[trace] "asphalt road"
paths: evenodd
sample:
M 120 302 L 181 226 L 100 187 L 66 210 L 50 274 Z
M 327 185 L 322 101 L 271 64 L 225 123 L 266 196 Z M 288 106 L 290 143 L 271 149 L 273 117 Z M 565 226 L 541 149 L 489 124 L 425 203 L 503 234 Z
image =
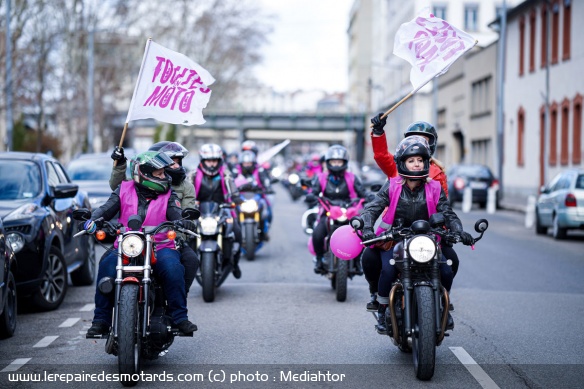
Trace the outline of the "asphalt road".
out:
M 311 257 L 306 247 L 308 237 L 301 231 L 300 218 L 305 206 L 301 201 L 293 203 L 285 191 L 278 189 L 270 241 L 252 262 L 242 259 L 242 279 L 229 277 L 219 290 L 213 303 L 203 303 L 200 287 L 195 283 L 188 298 L 189 316 L 199 327 L 193 338 L 177 338 L 166 356 L 143 364 L 144 375 L 141 387 L 169 387 L 250 387 L 331 387 L 484 388 L 584 388 L 584 323 L 584 234 L 577 233 L 561 243 L 550 236 L 542 237 L 524 228 L 522 214 L 502 210 L 491 216 L 476 208 L 467 214 L 459 213 L 467 231 L 471 231 L 474 221 L 482 217 L 489 219 L 490 227 L 474 251 L 461 245 L 456 247 L 462 263 L 451 294 L 454 305 L 455 328 L 437 349 L 435 375 L 430 382 L 420 382 L 415 377 L 410 354 L 403 353 L 374 331 L 374 317 L 364 309 L 369 296 L 364 277 L 356 277 L 350 281 L 347 302 L 337 302 L 329 281 L 313 273 Z M 84 335 L 91 322 L 94 287 L 71 287 L 62 306 L 56 311 L 43 313 L 23 312 L 19 314 L 17 333 L 13 338 L 0 341 L 0 387 L 38 388 L 87 387 L 121 388 L 120 382 L 103 382 L 117 373 L 117 358 L 104 353 L 104 340 L 87 340 Z M 43 382 L 22 382 L 36 377 Z M 321 381 L 303 381 L 312 377 Z

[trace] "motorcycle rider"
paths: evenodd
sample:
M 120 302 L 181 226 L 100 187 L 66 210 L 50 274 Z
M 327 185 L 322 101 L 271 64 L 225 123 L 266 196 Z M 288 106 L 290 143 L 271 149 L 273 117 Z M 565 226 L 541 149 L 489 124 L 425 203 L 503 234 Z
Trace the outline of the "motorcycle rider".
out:
M 171 178 L 164 170 L 174 162 L 164 153 L 149 151 L 139 154 L 132 159 L 130 166 L 133 180 L 122 182 L 110 196 L 106 203 L 92 212 L 91 219 L 84 223 L 83 228 L 91 234 L 99 227 L 100 222 L 95 221 L 100 218 L 109 220 L 119 212 L 119 222 L 127 227 L 129 216 L 138 214 L 144 217 L 144 225 L 157 225 L 168 220 L 178 220 L 182 218 L 177 196 L 170 188 Z M 184 274 L 184 268 L 180 260 L 180 253 L 176 250 L 174 241 L 157 243 L 156 250 L 157 261 L 152 266 L 158 279 L 162 282 L 169 309 L 169 313 L 174 323 L 181 332 L 189 334 L 197 330 L 197 326 L 188 320 Z M 107 334 L 111 325 L 114 294 L 103 295 L 96 284 L 94 319 L 87 333 L 91 336 Z M 111 251 L 100 261 L 97 280 L 108 277 L 116 278 L 118 251 Z
M 458 233 L 463 244 L 470 245 L 474 242 L 471 235 L 463 231 L 462 224 L 460 220 L 451 208 L 445 193 L 437 181 L 427 180 L 430 167 L 430 148 L 427 141 L 421 136 L 414 135 L 405 138 L 399 143 L 395 154 L 398 176 L 390 178 L 375 196 L 374 200 L 366 204 L 361 216 L 364 222 L 362 239 L 365 241 L 376 237 L 373 228 L 378 217 L 383 213 L 381 225 L 384 229 L 390 227 L 394 220 L 401 219 L 403 227 L 409 227 L 415 220 L 428 220 L 431 215 L 438 212 L 442 212 L 446 220 L 447 227 L 453 232 Z M 378 323 L 376 327 L 378 333 L 386 335 L 385 313 L 389 300 L 389 291 L 397 276 L 397 269 L 389 263 L 393 256 L 393 247 L 385 247 L 381 249 L 382 267 L 381 274 L 378 279 Z M 440 268 L 442 285 L 449 292 L 451 288 L 454 276 L 452 269 L 445 263 L 441 263 Z M 375 274 L 370 274 L 370 268 L 364 266 L 367 282 L 374 282 Z M 454 325 L 449 314 L 449 329 Z
M 394 157 L 389 151 L 384 128 L 386 124 L 387 118 L 382 118 L 383 114 L 382 112 L 370 119 L 373 125 L 371 135 L 372 146 L 376 163 L 389 178 L 397 176 L 397 169 Z M 438 135 L 433 125 L 423 121 L 418 121 L 410 124 L 404 133 L 404 137 L 415 135 L 423 136 L 429 143 L 431 157 L 430 162 L 429 178 L 439 181 L 447 197 L 448 195 L 448 188 L 447 179 L 442 162 L 433 157 L 435 152 L 438 140 Z M 377 311 L 379 305 L 377 301 L 377 284 L 378 276 L 381 271 L 381 259 L 379 250 L 376 249 L 366 248 L 363 253 L 362 258 L 363 267 L 370 268 L 368 273 L 375 275 L 370 285 L 371 300 L 367 304 L 367 311 Z M 452 246 L 445 242 L 441 242 L 442 251 L 445 256 L 453 262 L 452 267 L 455 276 L 459 266 L 459 259 L 455 251 Z
M 164 153 L 172 159 L 173 164 L 165 168 L 165 172 L 172 178 L 171 187 L 178 197 L 181 209 L 190 208 L 197 208 L 194 186 L 189 180 L 186 180 L 187 173 L 182 164 L 183 159 L 189 154 L 188 150 L 181 144 L 177 142 L 163 141 L 153 144 L 147 151 L 159 151 Z M 185 269 L 185 286 L 187 295 L 195 278 L 198 267 L 200 262 L 197 253 L 186 243 L 184 234 L 179 234 L 177 241 L 180 245 L 181 261 Z M 117 163 L 113 168 L 109 183 L 112 190 L 114 190 L 125 180 L 127 159 L 124 155 L 124 149 L 116 146 L 111 156 Z
M 238 180 L 242 178 L 248 182 L 242 186 L 238 187 L 239 191 L 244 191 L 248 188 L 260 187 L 263 191 L 261 200 L 262 205 L 261 226 L 262 235 L 261 239 L 268 242 L 270 238 L 268 233 L 272 220 L 272 211 L 271 203 L 266 195 L 274 193 L 274 192 L 271 186 L 271 180 L 268 172 L 262 167 L 258 165 L 256 154 L 251 150 L 246 150 L 241 153 L 240 160 L 238 167 Z
M 337 200 L 348 201 L 357 198 L 365 198 L 367 194 L 359 178 L 352 173 L 347 171 L 349 159 L 349 154 L 347 149 L 340 145 L 334 145 L 329 147 L 325 154 L 325 163 L 327 171 L 319 174 L 314 177 L 311 184 L 312 188 L 312 193 L 316 196 L 321 194 L 325 197 L 331 200 Z M 318 274 L 323 272 L 323 258 L 325 250 L 324 241 L 327 234 L 326 222 L 327 220 L 326 212 L 322 212 L 312 234 L 312 240 L 314 251 L 316 255 L 315 262 L 314 271 Z M 317 204 L 311 203 L 308 207 L 313 207 Z
M 212 201 L 220 204 L 233 201 L 236 202 L 240 201 L 239 194 L 229 170 L 224 167 L 223 155 L 221 147 L 216 144 L 209 143 L 201 146 L 199 150 L 199 157 L 200 161 L 194 177 L 194 183 L 197 202 Z M 233 223 L 234 242 L 232 242 L 233 262 L 233 275 L 238 280 L 241 276 L 241 270 L 239 266 L 239 262 L 241 251 L 242 235 L 240 226 L 236 217 L 231 219 Z
M 243 142 L 241 146 L 241 152 L 247 151 L 251 151 L 252 152 L 257 156 L 259 151 L 259 149 L 255 141 L 251 140 L 247 140 Z

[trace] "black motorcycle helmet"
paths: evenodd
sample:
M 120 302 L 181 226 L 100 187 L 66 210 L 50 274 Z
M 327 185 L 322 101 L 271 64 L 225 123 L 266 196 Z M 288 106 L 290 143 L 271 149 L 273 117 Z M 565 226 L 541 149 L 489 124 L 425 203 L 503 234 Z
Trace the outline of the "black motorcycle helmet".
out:
M 175 169 L 176 168 L 168 167 L 166 169 L 166 173 L 169 174 L 172 179 L 172 185 L 176 186 L 180 184 L 186 177 L 186 171 L 182 165 L 183 158 L 187 156 L 189 152 L 183 145 L 177 142 L 165 141 L 154 143 L 147 151 L 155 151 L 162 152 L 169 156 L 172 160 L 177 159 L 177 163 L 181 166 Z
M 437 133 L 434 127 L 430 124 L 424 121 L 418 121 L 410 124 L 404 133 L 404 137 L 408 137 L 414 135 L 424 136 L 428 137 L 428 141 L 430 153 L 431 156 L 433 156 L 435 152 L 438 138 Z
M 397 147 L 394 155 L 394 159 L 397 166 L 398 174 L 403 177 L 413 179 L 419 179 L 428 177 L 430 164 L 430 149 L 428 143 L 425 138 L 417 135 L 413 135 L 407 137 L 400 142 Z M 411 171 L 407 169 L 405 163 L 407 159 L 414 156 L 421 156 L 424 164 L 423 169 L 419 171 Z
M 325 154 L 325 161 L 327 170 L 335 175 L 339 175 L 345 172 L 348 166 L 349 159 L 349 155 L 348 150 L 344 147 L 340 145 L 334 145 L 329 147 Z M 330 160 L 342 160 L 344 161 L 343 165 L 339 166 L 331 166 Z

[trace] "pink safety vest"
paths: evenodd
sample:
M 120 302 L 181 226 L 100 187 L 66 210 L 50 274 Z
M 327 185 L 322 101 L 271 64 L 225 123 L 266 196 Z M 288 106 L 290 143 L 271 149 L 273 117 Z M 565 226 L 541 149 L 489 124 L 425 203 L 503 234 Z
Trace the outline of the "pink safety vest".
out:
M 358 197 L 355 191 L 354 186 L 355 177 L 353 173 L 346 171 L 344 173 L 344 178 L 347 184 L 351 200 Z M 319 182 L 321 187 L 321 192 L 324 194 L 328 179 L 329 173 L 318 173 Z
M 218 174 L 220 177 L 221 185 L 223 194 L 226 202 L 230 200 L 231 199 L 228 199 L 229 194 L 225 185 L 224 172 L 225 166 L 221 166 L 219 170 Z M 198 196 L 199 190 L 201 186 L 203 178 L 204 173 L 203 172 L 199 167 L 198 170 L 194 177 L 195 195 Z
M 256 182 L 260 188 L 264 189 L 264 186 L 259 175 L 259 169 L 256 167 L 253 172 L 252 174 Z M 239 175 L 245 176 L 241 167 L 241 165 L 238 165 L 237 167 Z
M 390 178 L 390 183 L 388 191 L 389 205 L 382 217 L 382 220 L 375 234 L 379 235 L 390 227 L 394 221 L 395 213 L 402 189 L 401 181 L 403 178 L 399 176 Z M 441 191 L 441 184 L 437 181 L 430 181 L 425 184 L 425 188 L 426 200 L 428 212 L 428 216 L 435 214 Z
M 138 196 L 135 187 L 134 181 L 123 181 L 121 185 L 119 197 L 120 197 L 120 216 L 118 220 L 126 227 L 128 222 L 129 217 L 138 213 Z M 165 193 L 160 195 L 149 204 L 143 226 L 148 227 L 152 227 L 157 226 L 163 222 L 167 221 L 166 214 L 169 199 L 171 194 L 170 189 Z M 154 241 L 159 242 L 156 246 L 157 250 L 164 248 L 175 248 L 175 242 L 167 239 L 166 233 L 162 232 L 155 235 Z M 117 239 L 113 246 L 117 248 L 118 244 Z

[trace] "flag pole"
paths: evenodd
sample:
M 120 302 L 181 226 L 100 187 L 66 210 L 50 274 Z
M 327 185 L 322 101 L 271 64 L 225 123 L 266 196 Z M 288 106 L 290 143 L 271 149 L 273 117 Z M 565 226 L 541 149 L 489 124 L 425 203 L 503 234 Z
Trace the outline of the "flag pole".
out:
M 148 49 L 153 38 L 149 37 L 146 43 L 144 54 L 139 73 L 138 78 L 132 97 L 127 117 L 119 143 L 118 147 L 121 148 L 123 143 L 130 119 L 132 111 L 134 101 L 142 75 L 143 70 L 146 59 L 148 54 Z M 117 166 L 117 160 L 114 160 L 114 166 Z

